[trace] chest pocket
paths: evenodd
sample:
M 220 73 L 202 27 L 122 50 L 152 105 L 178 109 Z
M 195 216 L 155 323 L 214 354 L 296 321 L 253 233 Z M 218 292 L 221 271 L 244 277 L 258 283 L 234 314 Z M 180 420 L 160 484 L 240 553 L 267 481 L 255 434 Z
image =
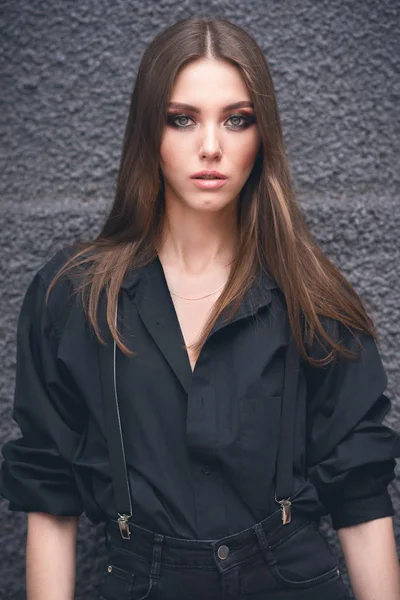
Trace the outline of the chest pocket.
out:
M 255 511 L 259 510 L 264 515 L 267 508 L 272 507 L 271 500 L 274 496 L 273 487 L 273 479 L 275 471 L 281 418 L 281 396 L 271 395 L 267 390 L 265 381 L 259 378 L 248 387 L 239 399 L 238 412 L 238 441 L 241 470 L 240 476 L 243 487 L 241 491 L 245 500 Z

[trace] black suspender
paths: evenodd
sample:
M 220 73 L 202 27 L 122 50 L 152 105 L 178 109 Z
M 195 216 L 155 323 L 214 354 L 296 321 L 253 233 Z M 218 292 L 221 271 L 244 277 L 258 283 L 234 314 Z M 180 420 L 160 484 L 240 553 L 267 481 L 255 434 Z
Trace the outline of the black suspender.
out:
M 111 471 L 116 505 L 121 536 L 126 539 L 130 539 L 129 519 L 132 515 L 132 503 L 126 464 L 118 402 L 117 385 L 117 346 L 114 339 L 113 344 L 113 359 L 111 364 L 106 350 L 101 351 L 100 370 L 104 401 L 104 405 Z M 290 498 L 292 491 L 294 438 L 296 411 L 297 385 L 299 368 L 299 351 L 292 335 L 286 349 L 284 373 L 284 385 L 281 410 L 281 424 L 276 465 L 276 491 L 275 498 L 282 508 L 282 518 L 283 524 L 289 523 L 291 519 L 291 502 Z M 117 307 L 115 322 L 117 325 L 118 305 Z
M 276 465 L 276 487 L 275 500 L 281 505 L 282 511 L 282 518 L 283 524 L 289 523 L 291 519 L 291 502 L 290 497 L 292 493 L 294 439 L 296 416 L 297 387 L 300 358 L 300 352 L 292 335 L 291 336 L 286 351 L 284 373 L 284 388 L 282 397 L 281 416 L 281 422 Z
M 121 424 L 118 401 L 117 386 L 116 360 L 117 346 L 115 340 L 113 340 L 113 359 L 111 363 L 106 349 L 100 351 L 101 358 L 100 363 L 100 371 L 103 393 L 103 400 L 110 461 L 110 466 L 114 491 L 114 497 L 118 514 L 118 520 L 122 538 L 130 539 L 130 533 L 128 521 L 132 514 L 132 504 L 126 463 Z M 118 307 L 117 303 L 115 322 L 117 326 Z

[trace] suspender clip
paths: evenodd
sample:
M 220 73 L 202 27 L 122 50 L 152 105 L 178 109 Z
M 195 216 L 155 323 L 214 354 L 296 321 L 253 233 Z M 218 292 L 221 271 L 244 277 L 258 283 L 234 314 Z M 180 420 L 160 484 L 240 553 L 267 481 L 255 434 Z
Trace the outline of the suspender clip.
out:
M 287 524 L 291 522 L 291 503 L 292 505 L 290 498 L 279 500 L 278 501 L 275 495 L 275 501 L 281 505 L 282 515 L 282 521 L 283 525 Z
M 119 517 L 118 518 L 118 522 L 121 535 L 123 539 L 130 539 L 131 531 L 130 533 L 129 524 L 129 518 L 133 515 L 131 514 L 122 514 L 118 513 Z

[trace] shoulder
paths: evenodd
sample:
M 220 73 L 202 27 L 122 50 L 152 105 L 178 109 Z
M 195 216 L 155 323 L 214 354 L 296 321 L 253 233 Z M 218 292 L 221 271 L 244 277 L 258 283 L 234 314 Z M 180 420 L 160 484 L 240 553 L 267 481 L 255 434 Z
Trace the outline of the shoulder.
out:
M 65 246 L 59 250 L 37 270 L 37 275 L 42 281 L 46 290 L 47 290 L 51 282 L 56 275 L 62 268 L 66 263 L 76 252 L 73 246 Z M 71 278 L 69 277 L 64 278 L 64 280 L 69 280 L 71 283 Z
M 66 264 L 69 259 L 76 253 L 76 249 L 70 245 L 62 248 L 58 251 L 38 269 L 34 277 L 33 281 L 37 280 L 41 288 L 41 301 L 43 305 L 43 310 L 48 311 L 50 315 L 56 330 L 59 334 L 62 331 L 70 313 L 72 308 L 81 306 L 80 296 L 77 292 L 76 280 L 72 270 L 62 275 L 52 284 L 53 280 L 59 272 Z

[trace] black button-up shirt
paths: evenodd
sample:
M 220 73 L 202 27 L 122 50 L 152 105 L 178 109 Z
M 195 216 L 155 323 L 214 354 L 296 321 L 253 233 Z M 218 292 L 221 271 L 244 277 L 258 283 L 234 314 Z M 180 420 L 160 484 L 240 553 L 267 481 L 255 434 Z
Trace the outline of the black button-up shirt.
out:
M 278 507 L 274 498 L 274 476 L 280 423 L 285 351 L 290 333 L 283 293 L 266 271 L 253 285 L 235 316 L 226 322 L 220 317 L 204 345 L 192 373 L 183 338 L 159 257 L 144 268 L 128 274 L 121 289 L 118 328 L 136 356 L 128 357 L 117 350 L 117 387 L 127 467 L 133 502 L 133 521 L 151 530 L 183 538 L 214 539 L 237 532 L 264 518 Z M 17 370 L 13 416 L 23 433 L 21 438 L 7 442 L 3 447 L 0 493 L 9 500 L 9 510 L 40 511 L 58 515 L 80 515 L 83 511 L 94 524 L 117 516 L 110 471 L 100 371 L 99 352 L 108 352 L 112 361 L 110 346 L 101 346 L 87 324 L 79 299 L 72 296 L 70 282 L 65 278 L 56 284 L 47 307 L 43 298 L 51 279 L 66 258 L 61 250 L 36 273 L 24 297 L 17 329 Z M 376 346 L 371 336 L 359 335 L 365 349 L 358 361 L 339 360 L 322 370 L 302 361 L 298 380 L 293 477 L 295 491 L 292 508 L 317 517 L 330 511 L 335 528 L 393 514 L 387 483 L 394 477 L 394 457 L 400 455 L 399 436 L 381 422 L 391 405 L 384 391 L 388 381 Z M 343 332 L 336 322 L 325 320 L 334 332 Z M 351 335 L 344 333 L 347 346 L 357 347 Z M 316 345 L 312 354 L 324 356 Z

